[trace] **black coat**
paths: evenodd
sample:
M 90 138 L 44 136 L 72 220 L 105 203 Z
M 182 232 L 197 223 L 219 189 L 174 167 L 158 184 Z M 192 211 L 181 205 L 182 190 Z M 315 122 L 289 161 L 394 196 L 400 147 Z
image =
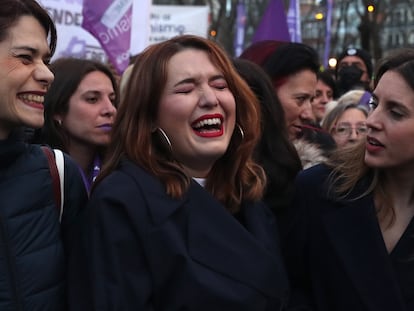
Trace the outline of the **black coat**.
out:
M 67 257 L 71 250 L 72 236 L 77 217 L 82 207 L 86 205 L 87 196 L 78 169 L 70 159 L 66 157 L 65 162 L 65 204 L 62 224 L 59 223 L 59 209 L 56 205 L 52 184 L 52 179 L 46 157 L 39 146 L 31 145 L 10 138 L 0 142 L 0 310 L 4 311 L 19 310 L 33 310 L 52 311 L 65 310 L 66 306 L 65 286 Z
M 287 280 L 280 256 L 276 223 L 271 212 L 261 204 L 246 204 L 243 209 L 245 227 L 195 181 L 183 199 L 173 199 L 167 195 L 163 186 L 157 179 L 129 161 L 123 161 L 120 168 L 103 180 L 92 193 L 89 210 L 91 214 L 87 228 L 91 229 L 86 258 L 90 258 L 91 288 L 83 298 L 72 303 L 79 306 L 85 296 L 93 299 L 95 304 L 91 310 L 131 310 L 150 311 L 184 310 L 269 311 L 280 310 L 287 296 Z
M 280 222 L 283 239 L 283 251 L 293 292 L 291 302 L 292 310 L 345 311 L 407 311 L 380 229 L 372 196 L 366 196 L 356 200 L 337 200 L 328 194 L 327 178 L 330 172 L 325 166 L 319 165 L 300 173 L 297 179 L 295 198 L 289 215 Z M 350 196 L 354 198 L 367 188 L 366 181 L 362 181 Z

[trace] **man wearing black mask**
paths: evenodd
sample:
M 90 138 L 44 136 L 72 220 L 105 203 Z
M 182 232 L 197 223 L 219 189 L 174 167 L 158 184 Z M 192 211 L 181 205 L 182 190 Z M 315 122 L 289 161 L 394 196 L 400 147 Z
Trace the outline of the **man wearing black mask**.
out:
M 338 57 L 337 74 L 337 83 L 340 95 L 345 93 L 350 90 L 356 89 L 371 90 L 370 86 L 372 75 L 373 66 L 372 61 L 370 54 L 366 51 L 362 49 L 352 48 L 348 48 Z

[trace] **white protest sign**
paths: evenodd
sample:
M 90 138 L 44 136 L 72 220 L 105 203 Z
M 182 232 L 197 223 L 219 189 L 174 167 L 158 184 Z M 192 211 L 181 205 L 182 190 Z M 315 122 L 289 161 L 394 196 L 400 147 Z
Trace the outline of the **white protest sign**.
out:
M 148 45 L 168 39 L 181 34 L 194 34 L 206 37 L 208 32 L 208 20 L 209 10 L 208 6 L 186 6 L 164 5 L 150 5 L 151 0 L 134 0 L 133 6 L 131 39 L 130 50 L 132 56 L 142 51 Z M 54 59 L 69 56 L 81 58 L 98 60 L 103 62 L 107 62 L 107 56 L 100 44 L 90 33 L 81 27 L 83 18 L 82 13 L 83 0 L 38 0 L 41 5 L 46 9 L 56 24 L 58 35 L 58 41 Z M 150 13 L 147 13 L 149 8 Z
M 92 59 L 106 62 L 107 57 L 101 46 L 94 36 L 81 27 L 83 17 L 82 16 L 82 12 L 83 0 L 40 0 L 39 3 L 46 9 L 56 25 L 58 36 L 57 46 L 54 58 L 67 57 L 69 56 L 86 59 Z
M 192 34 L 206 37 L 208 30 L 208 16 L 209 10 L 208 6 L 170 6 L 166 5 L 164 6 L 153 6 L 151 11 L 150 20 L 150 29 L 149 44 L 151 44 L 166 40 L 175 36 L 185 34 Z

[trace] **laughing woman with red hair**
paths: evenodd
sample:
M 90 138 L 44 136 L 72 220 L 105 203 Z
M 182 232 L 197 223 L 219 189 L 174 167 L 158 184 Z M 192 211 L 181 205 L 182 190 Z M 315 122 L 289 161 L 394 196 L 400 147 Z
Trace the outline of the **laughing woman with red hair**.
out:
M 260 111 L 254 94 L 237 73 L 227 55 L 216 43 L 200 37 L 185 35 L 148 47 L 135 61 L 114 125 L 109 156 L 92 192 L 89 210 L 86 256 L 90 261 L 90 287 L 84 291 L 93 304 L 86 310 L 199 310 L 269 311 L 282 309 L 287 297 L 287 284 L 283 265 L 278 248 L 278 233 L 272 213 L 261 201 L 266 179 L 262 168 L 253 161 L 252 155 L 260 135 Z

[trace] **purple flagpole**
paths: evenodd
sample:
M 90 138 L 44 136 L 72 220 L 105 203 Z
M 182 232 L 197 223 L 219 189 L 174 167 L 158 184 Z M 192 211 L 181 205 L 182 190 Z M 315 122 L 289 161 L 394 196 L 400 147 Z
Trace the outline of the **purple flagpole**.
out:
M 290 37 L 287 25 L 287 21 L 284 6 L 281 0 L 270 0 L 270 1 L 258 26 L 252 39 L 252 43 L 265 40 L 274 40 L 290 42 Z
M 82 27 L 91 33 L 100 43 L 107 54 L 109 59 L 119 74 L 122 74 L 125 69 L 129 65 L 131 28 L 132 10 L 132 0 L 84 0 L 83 5 L 83 18 Z
M 298 42 L 300 43 L 302 41 L 301 36 L 301 18 L 299 0 L 290 0 L 290 4 L 287 16 L 287 21 L 290 37 L 292 42 Z
M 325 45 L 323 61 L 324 68 L 328 68 L 329 64 L 328 65 L 329 59 L 331 40 L 331 30 L 332 16 L 333 4 L 333 0 L 327 0 L 327 7 L 326 22 L 325 41 Z
M 237 5 L 237 14 L 236 29 L 234 47 L 235 45 L 235 56 L 237 57 L 242 53 L 244 46 L 245 27 L 246 17 L 244 0 L 239 0 L 238 4 Z

